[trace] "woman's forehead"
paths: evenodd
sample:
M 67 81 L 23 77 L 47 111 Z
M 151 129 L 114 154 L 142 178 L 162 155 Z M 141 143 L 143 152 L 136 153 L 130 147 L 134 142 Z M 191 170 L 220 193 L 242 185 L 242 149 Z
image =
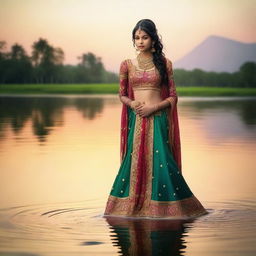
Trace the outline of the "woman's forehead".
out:
M 146 35 L 148 34 L 144 31 L 140 29 L 138 29 L 135 34 L 136 35 L 140 35 L 141 36 Z

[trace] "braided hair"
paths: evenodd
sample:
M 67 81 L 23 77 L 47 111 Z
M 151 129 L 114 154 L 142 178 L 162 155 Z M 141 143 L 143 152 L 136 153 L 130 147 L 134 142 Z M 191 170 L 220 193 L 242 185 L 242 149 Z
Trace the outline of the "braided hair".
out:
M 156 27 L 153 21 L 149 19 L 143 19 L 139 21 L 138 21 L 134 28 L 132 32 L 132 38 L 134 47 L 135 45 L 135 34 L 138 29 L 145 31 L 149 36 L 150 36 L 151 40 L 155 42 L 154 44 L 155 52 L 152 52 L 153 56 L 153 62 L 160 74 L 161 78 L 160 86 L 167 85 L 168 85 L 168 76 L 165 55 L 162 51 L 163 49 L 163 45 L 161 41 L 161 38 L 158 36 Z

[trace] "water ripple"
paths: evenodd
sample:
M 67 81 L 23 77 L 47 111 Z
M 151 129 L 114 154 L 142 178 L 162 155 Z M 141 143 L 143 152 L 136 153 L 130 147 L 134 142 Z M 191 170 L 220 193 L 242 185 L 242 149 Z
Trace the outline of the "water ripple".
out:
M 40 255 L 79 255 L 89 253 L 96 255 L 116 255 L 117 249 L 119 250 L 118 255 L 167 255 L 174 252 L 178 255 L 186 255 L 189 251 L 189 255 L 222 255 L 221 248 L 225 251 L 225 255 L 251 255 L 250 253 L 255 251 L 255 244 L 254 237 L 256 218 L 256 207 L 255 200 L 249 198 L 242 200 L 204 202 L 209 213 L 193 220 L 176 220 L 113 218 L 104 218 L 103 213 L 105 202 L 99 199 L 88 200 L 80 202 L 73 202 L 50 204 L 26 205 L 0 209 L 0 255 L 12 255 L 11 252 L 23 252 Z M 135 246 L 139 243 L 145 244 L 140 249 Z M 193 249 L 186 245 L 193 242 Z M 167 254 L 160 254 L 160 247 Z M 208 245 L 208 251 L 202 244 Z M 157 247 L 158 254 L 153 254 Z M 23 255 L 17 253 L 14 255 Z

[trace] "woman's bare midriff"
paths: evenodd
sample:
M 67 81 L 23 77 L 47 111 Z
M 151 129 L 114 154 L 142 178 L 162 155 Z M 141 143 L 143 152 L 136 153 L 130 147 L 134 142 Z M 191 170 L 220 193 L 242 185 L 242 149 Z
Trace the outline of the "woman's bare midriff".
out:
M 134 90 L 134 99 L 142 103 L 143 102 L 145 102 L 145 104 L 153 104 L 158 103 L 162 101 L 160 93 L 160 91 L 148 89 L 146 90 Z

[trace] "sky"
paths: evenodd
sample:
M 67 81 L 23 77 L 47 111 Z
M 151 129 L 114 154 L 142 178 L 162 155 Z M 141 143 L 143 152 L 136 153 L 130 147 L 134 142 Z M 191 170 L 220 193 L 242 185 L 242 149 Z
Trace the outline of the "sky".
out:
M 65 54 L 64 64 L 76 64 L 80 61 L 76 58 L 84 53 L 91 52 L 100 57 L 106 69 L 110 71 L 118 72 L 120 63 L 123 59 L 136 57 L 135 49 L 132 42 L 132 31 L 137 22 L 142 19 L 151 19 L 156 25 L 158 32 L 162 39 L 164 55 L 174 62 L 185 55 L 209 36 L 214 35 L 220 36 L 246 43 L 256 42 L 256 21 L 255 17 L 256 5 L 256 0 L 147 0 L 40 0 L 0 0 L 0 40 L 7 41 L 7 51 L 15 43 L 21 44 L 30 56 L 32 44 L 40 38 L 47 39 L 50 45 L 62 48 Z

